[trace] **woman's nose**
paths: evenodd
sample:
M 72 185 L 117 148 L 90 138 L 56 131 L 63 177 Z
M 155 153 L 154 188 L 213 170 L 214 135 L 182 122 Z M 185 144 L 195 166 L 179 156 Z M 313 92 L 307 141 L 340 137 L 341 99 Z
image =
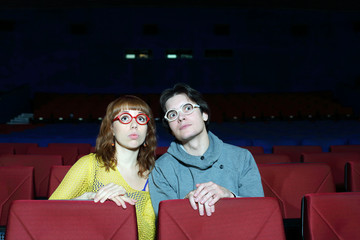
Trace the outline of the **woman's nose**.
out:
M 135 118 L 133 118 L 130 123 L 131 124 L 131 128 L 137 128 L 138 127 L 138 123 L 137 123 Z

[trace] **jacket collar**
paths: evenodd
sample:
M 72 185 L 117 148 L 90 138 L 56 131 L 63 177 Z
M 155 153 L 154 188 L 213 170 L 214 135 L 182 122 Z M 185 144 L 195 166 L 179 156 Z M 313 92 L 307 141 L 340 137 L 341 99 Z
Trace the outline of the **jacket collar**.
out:
M 209 138 L 209 146 L 203 156 L 195 156 L 188 154 L 184 148 L 180 143 L 173 141 L 168 149 L 168 153 L 174 157 L 178 161 L 186 166 L 201 169 L 207 169 L 213 166 L 214 163 L 217 162 L 222 152 L 223 141 L 221 140 L 211 132 L 209 130 L 208 134 Z

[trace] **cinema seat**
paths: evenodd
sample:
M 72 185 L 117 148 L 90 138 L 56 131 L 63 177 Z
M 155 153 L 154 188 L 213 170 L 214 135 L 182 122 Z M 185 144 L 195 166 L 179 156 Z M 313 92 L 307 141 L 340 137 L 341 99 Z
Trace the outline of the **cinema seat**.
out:
M 0 157 L 1 155 L 10 154 L 15 154 L 15 148 L 12 146 L 5 146 L 0 144 Z
M 204 216 L 200 216 L 198 211 L 192 209 L 188 199 L 167 200 L 160 202 L 159 208 L 158 225 L 158 240 L 171 239 L 278 239 L 285 239 L 284 227 L 278 203 L 276 199 L 272 198 L 241 198 L 231 199 L 220 199 L 216 204 L 215 211 L 211 217 Z
M 273 136 L 269 136 L 259 139 L 256 138 L 252 140 L 254 146 L 262 146 L 264 150 L 264 153 L 274 153 L 273 150 L 273 146 L 297 146 L 301 143 L 300 142 L 298 139 L 294 138 L 290 138 Z
M 50 170 L 53 165 L 62 165 L 62 157 L 55 155 L 21 155 L 6 155 L 0 156 L 0 166 L 29 166 L 34 167 L 34 173 L 35 195 L 36 198 L 47 198 L 48 194 Z
M 5 146 L 14 148 L 14 153 L 17 154 L 26 154 L 29 147 L 36 147 L 39 145 L 36 143 L 22 143 L 14 142 L 12 143 L 0 143 L 0 146 Z
M 302 139 L 301 145 L 311 145 L 313 146 L 318 145 L 322 147 L 323 152 L 329 152 L 330 150 L 330 146 L 335 145 L 340 145 L 347 144 L 348 140 L 348 139 L 344 137 L 328 136 L 329 137 L 323 136 L 322 137 L 316 136 L 308 137 L 310 138 L 306 138 Z
M 283 218 L 286 219 L 300 218 L 301 214 L 301 200 L 304 195 L 308 193 L 327 192 L 335 192 L 335 186 L 329 165 L 318 163 L 285 163 L 283 164 L 258 164 L 265 196 L 268 197 L 273 197 L 278 199 Z
M 270 163 L 268 164 L 275 163 L 290 163 L 291 161 L 289 156 L 285 154 L 273 154 L 269 153 L 271 154 L 253 154 L 254 159 L 257 164 L 261 164 Z
M 57 165 L 51 166 L 49 183 L 48 198 L 49 198 L 56 189 L 63 179 L 68 171 L 71 167 L 71 165 L 61 165 L 63 166 Z
M 322 152 L 322 147 L 320 146 L 308 146 L 302 145 L 286 146 L 282 146 L 276 145 L 278 146 L 273 146 L 273 153 L 278 154 L 288 154 L 292 162 L 300 162 L 301 160 L 301 154 L 303 153 L 307 153 Z
M 251 154 L 264 154 L 264 150 L 263 147 L 259 146 L 241 146 L 239 147 L 244 148 L 250 151 Z
M 156 154 L 156 158 L 160 157 L 161 156 L 165 153 L 166 153 L 168 149 L 167 145 L 166 147 L 164 146 L 159 146 L 161 147 L 156 147 L 155 154 Z
M 90 153 L 95 153 L 96 151 L 95 145 L 94 147 L 93 145 L 90 149 Z
M 81 239 L 92 240 L 130 239 L 137 240 L 137 228 L 135 207 L 128 204 L 126 210 L 118 206 L 113 202 L 109 201 L 102 203 L 96 203 L 89 201 L 53 200 L 19 200 L 13 202 L 10 211 L 8 225 L 6 231 L 6 240 L 43 240 L 47 239 L 58 240 L 77 240 Z
M 320 193 L 306 194 L 303 200 L 302 217 L 303 227 L 302 225 L 303 233 L 303 239 L 310 240 L 349 239 L 359 239 L 360 233 L 359 223 L 360 223 L 360 192 L 354 192 L 352 193 Z
M 303 153 L 302 158 L 303 162 L 325 163 L 330 166 L 334 180 L 337 192 L 344 192 L 345 190 L 344 175 L 344 171 L 346 163 L 350 161 L 360 162 L 360 153 L 352 152 L 326 152 L 328 153 L 322 152 L 324 153 Z
M 330 147 L 330 152 L 360 152 L 360 145 L 333 145 L 331 146 Z
M 34 187 L 33 183 L 34 169 L 33 167 L 13 166 L 9 166 L 7 167 L 0 167 L 0 226 L 4 226 L 7 225 L 7 221 L 9 209 L 11 204 L 14 200 L 21 199 L 33 199 L 34 195 Z
M 77 147 L 78 149 L 78 153 L 84 155 L 89 154 L 91 151 L 92 145 L 88 143 L 50 143 L 49 142 L 48 147 L 60 146 L 58 147 L 66 147 L 70 146 Z
M 50 147 L 30 147 L 27 154 L 44 155 L 61 155 L 63 158 L 63 164 L 66 165 L 72 165 L 76 162 L 77 158 L 78 154 L 79 156 L 78 148 L 74 146 L 52 146 Z
M 345 182 L 346 190 L 349 192 L 360 192 L 360 163 L 358 162 L 348 162 L 347 164 L 346 162 L 345 173 Z

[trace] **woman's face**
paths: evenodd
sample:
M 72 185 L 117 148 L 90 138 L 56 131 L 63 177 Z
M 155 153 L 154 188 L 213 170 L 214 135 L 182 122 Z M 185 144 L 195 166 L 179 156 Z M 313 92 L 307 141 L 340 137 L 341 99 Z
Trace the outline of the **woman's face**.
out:
M 133 150 L 138 148 L 145 142 L 148 126 L 147 124 L 148 118 L 143 112 L 135 110 L 123 110 L 117 114 L 114 119 L 112 126 L 113 135 L 115 136 L 115 144 L 118 146 Z
M 200 134 L 206 133 L 206 129 L 204 121 L 208 120 L 208 114 L 204 113 L 201 113 L 200 108 L 194 108 L 193 112 L 189 114 L 185 114 L 180 111 L 178 111 L 179 116 L 176 120 L 168 122 L 172 133 L 180 142 L 185 143 L 191 140 Z M 171 109 L 179 110 L 181 106 L 187 103 L 197 104 L 190 100 L 186 94 L 177 94 L 167 100 L 165 106 L 167 111 Z

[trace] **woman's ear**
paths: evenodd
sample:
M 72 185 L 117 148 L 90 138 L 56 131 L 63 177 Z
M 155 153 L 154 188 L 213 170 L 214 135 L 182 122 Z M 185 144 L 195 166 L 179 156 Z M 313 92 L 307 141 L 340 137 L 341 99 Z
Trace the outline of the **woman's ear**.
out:
M 112 125 L 111 124 L 110 129 L 111 131 L 113 136 L 115 136 L 115 133 Z

